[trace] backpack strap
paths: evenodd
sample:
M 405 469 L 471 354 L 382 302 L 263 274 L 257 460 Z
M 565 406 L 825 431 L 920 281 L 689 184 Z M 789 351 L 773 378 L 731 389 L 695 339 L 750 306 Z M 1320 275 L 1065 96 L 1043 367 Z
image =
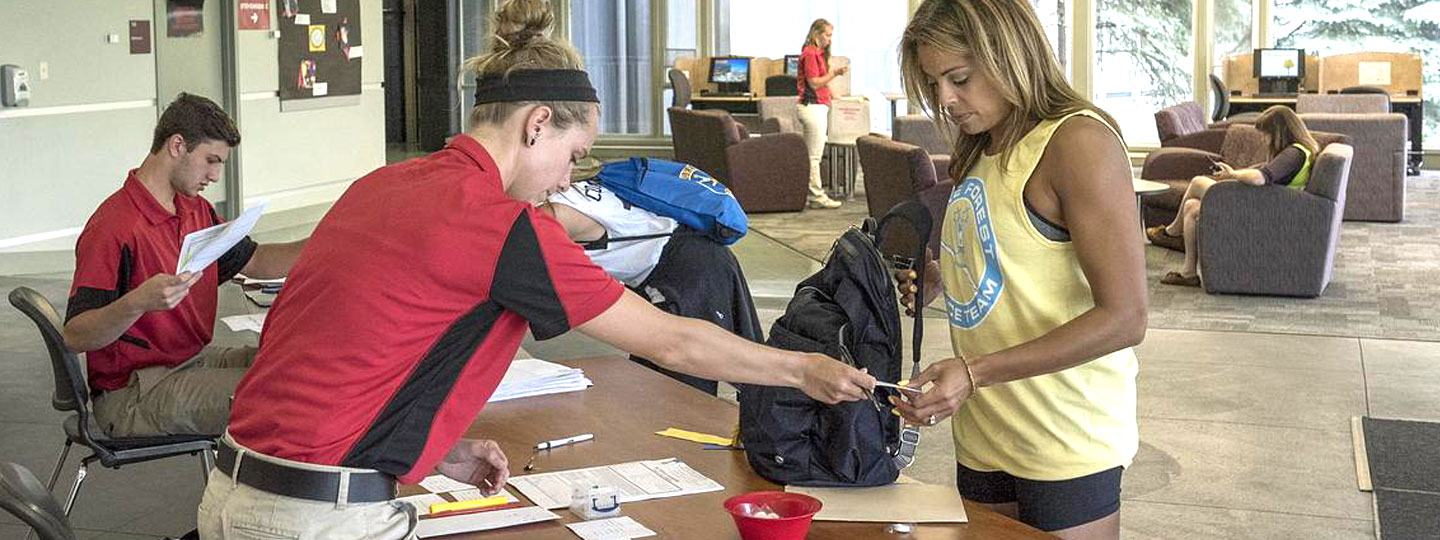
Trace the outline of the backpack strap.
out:
M 610 244 L 635 241 L 640 241 L 675 236 L 709 236 L 704 233 L 687 227 L 679 227 L 667 233 L 655 233 L 642 235 L 626 236 L 611 238 L 607 234 L 598 239 L 587 242 L 580 243 L 581 247 L 586 250 L 601 250 L 608 249 Z
M 925 269 L 927 265 L 925 258 L 933 222 L 928 209 L 916 199 L 910 199 L 893 206 L 874 228 L 874 240 L 877 247 L 883 241 L 885 230 L 895 217 L 907 221 L 918 235 L 919 245 L 910 265 L 917 273 L 916 283 L 916 299 L 924 298 Z M 914 463 L 920 437 L 919 426 L 903 424 L 899 437 L 899 446 L 893 459 L 898 469 L 903 469 Z M 914 312 L 912 344 L 912 367 L 910 379 L 917 378 L 920 373 L 920 357 L 923 338 L 923 324 L 922 315 L 923 309 L 917 308 Z

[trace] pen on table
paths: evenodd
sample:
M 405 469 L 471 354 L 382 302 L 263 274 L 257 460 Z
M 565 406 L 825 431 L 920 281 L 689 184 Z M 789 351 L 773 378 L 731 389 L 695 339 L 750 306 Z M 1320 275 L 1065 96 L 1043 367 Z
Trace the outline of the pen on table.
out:
M 534 448 L 536 451 L 553 449 L 554 448 L 571 444 L 590 440 L 594 438 L 594 435 L 590 433 L 538 443 Z
M 571 437 L 542 442 L 535 445 L 531 456 L 523 468 L 522 471 L 531 471 L 534 467 L 535 460 L 542 450 L 549 450 L 558 447 L 586 441 L 594 439 L 592 432 Z

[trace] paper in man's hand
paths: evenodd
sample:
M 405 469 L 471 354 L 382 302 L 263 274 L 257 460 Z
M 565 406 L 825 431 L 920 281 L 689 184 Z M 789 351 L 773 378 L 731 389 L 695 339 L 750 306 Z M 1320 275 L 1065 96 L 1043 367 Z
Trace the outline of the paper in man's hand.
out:
M 234 220 L 208 228 L 193 232 L 185 236 L 181 248 L 176 271 L 177 275 L 187 272 L 201 272 L 249 234 L 264 210 L 266 204 L 262 203 L 247 210 Z

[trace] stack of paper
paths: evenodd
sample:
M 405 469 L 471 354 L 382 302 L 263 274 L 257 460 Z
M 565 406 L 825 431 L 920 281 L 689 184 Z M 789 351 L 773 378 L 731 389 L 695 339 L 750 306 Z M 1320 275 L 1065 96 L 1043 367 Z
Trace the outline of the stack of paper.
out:
M 586 377 L 581 370 L 537 359 L 516 359 L 512 363 L 489 401 L 494 402 L 526 397 L 583 390 L 594 384 Z

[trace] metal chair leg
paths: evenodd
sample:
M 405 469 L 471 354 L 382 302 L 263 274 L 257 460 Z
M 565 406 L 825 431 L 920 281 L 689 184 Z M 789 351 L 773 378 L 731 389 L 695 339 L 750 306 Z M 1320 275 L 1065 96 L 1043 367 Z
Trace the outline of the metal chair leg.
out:
M 53 469 L 48 482 L 46 486 L 48 491 L 49 490 L 53 491 L 55 484 L 57 483 L 60 472 L 67 457 L 73 443 L 73 442 L 67 439 L 60 455 Z
M 202 485 L 208 484 L 208 478 L 214 467 L 214 456 L 211 450 L 207 449 L 200 452 L 202 468 Z
M 64 507 L 64 514 L 68 517 L 75 501 L 82 483 L 87 474 L 88 461 L 83 459 L 77 471 L 77 475 Z

